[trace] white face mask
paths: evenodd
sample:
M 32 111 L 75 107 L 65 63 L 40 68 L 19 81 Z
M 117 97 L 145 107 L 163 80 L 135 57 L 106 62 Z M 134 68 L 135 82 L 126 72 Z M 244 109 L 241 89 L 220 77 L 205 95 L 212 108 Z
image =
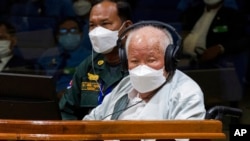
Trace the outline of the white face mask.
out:
M 130 76 L 130 80 L 132 84 L 132 85 L 138 92 L 143 93 L 152 91 L 158 88 L 166 81 L 166 77 L 163 75 L 164 71 L 164 68 L 157 70 L 156 70 L 145 65 L 139 65 L 141 66 L 137 66 L 137 67 L 130 70 L 129 71 Z
M 223 0 L 204 0 L 204 3 L 208 5 L 213 5 L 218 3 L 222 1 Z
M 89 1 L 85 0 L 79 0 L 75 2 L 74 2 L 73 6 L 75 13 L 79 16 L 84 16 L 85 15 L 90 11 L 91 7 L 91 3 Z
M 8 40 L 0 40 L 0 57 L 6 56 L 11 52 L 10 47 L 11 42 Z
M 96 27 L 96 28 L 89 32 L 89 37 L 93 48 L 95 52 L 100 53 L 107 53 L 111 52 L 116 45 L 118 37 L 118 29 L 117 31 L 113 31 L 102 27 L 100 26 Z

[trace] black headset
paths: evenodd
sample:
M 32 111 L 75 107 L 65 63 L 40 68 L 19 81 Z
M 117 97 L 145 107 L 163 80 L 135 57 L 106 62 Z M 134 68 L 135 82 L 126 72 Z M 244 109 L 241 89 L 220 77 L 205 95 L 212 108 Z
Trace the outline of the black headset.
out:
M 171 35 L 173 40 L 173 44 L 169 44 L 165 52 L 165 69 L 169 74 L 168 80 L 169 79 L 171 79 L 175 71 L 180 57 L 181 51 L 181 43 L 182 39 L 181 37 L 175 29 L 175 28 L 168 24 L 158 21 L 141 21 L 139 22 L 134 24 L 130 26 L 121 33 L 117 41 L 117 45 L 119 50 L 119 56 L 121 60 L 121 62 L 123 66 L 123 70 L 126 71 L 129 69 L 127 68 L 128 64 L 126 54 L 125 47 L 122 46 L 122 41 L 123 39 L 129 31 L 140 28 L 141 27 L 150 25 L 151 26 L 167 30 Z

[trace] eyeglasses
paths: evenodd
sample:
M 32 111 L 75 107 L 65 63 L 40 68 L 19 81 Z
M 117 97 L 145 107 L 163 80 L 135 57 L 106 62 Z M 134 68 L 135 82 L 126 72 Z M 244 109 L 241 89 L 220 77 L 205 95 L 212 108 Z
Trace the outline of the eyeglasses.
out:
M 65 34 L 70 33 L 75 34 L 79 33 L 79 30 L 76 28 L 72 28 L 68 29 L 64 28 L 60 28 L 62 29 L 59 29 L 59 33 L 61 34 Z

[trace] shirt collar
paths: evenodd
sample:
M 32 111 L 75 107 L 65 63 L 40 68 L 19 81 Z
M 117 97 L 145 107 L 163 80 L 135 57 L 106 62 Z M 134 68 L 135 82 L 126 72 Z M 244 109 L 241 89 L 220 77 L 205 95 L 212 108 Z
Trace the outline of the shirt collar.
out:
M 128 93 L 128 97 L 129 99 L 132 103 L 136 103 L 142 100 L 139 96 L 139 94 L 137 90 L 133 89 Z

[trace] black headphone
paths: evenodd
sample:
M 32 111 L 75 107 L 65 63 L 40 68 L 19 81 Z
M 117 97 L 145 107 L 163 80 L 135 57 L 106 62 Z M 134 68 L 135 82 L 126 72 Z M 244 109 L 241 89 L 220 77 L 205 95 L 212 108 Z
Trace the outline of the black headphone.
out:
M 150 25 L 151 26 L 166 30 L 171 34 L 173 42 L 173 44 L 169 44 L 165 52 L 165 69 L 169 74 L 168 80 L 169 78 L 170 80 L 175 71 L 180 57 L 181 51 L 181 43 L 182 39 L 181 37 L 175 29 L 175 28 L 168 24 L 158 21 L 141 21 L 130 26 L 121 33 L 117 41 L 117 45 L 119 50 L 119 56 L 123 65 L 124 72 L 128 70 L 127 66 L 128 66 L 126 54 L 125 47 L 122 46 L 122 40 L 126 35 L 129 31 L 140 28 L 141 27 Z

